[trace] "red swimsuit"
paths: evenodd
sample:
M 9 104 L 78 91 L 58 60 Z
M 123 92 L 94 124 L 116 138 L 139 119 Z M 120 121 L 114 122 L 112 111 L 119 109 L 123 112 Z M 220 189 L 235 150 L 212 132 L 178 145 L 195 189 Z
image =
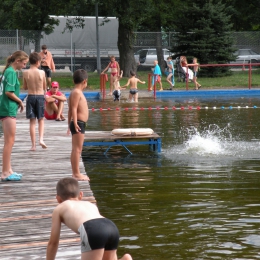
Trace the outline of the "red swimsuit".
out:
M 112 68 L 117 68 L 117 62 L 112 62 L 114 63 L 111 62 L 109 67 Z M 111 72 L 112 76 L 114 77 L 117 73 L 118 72 Z

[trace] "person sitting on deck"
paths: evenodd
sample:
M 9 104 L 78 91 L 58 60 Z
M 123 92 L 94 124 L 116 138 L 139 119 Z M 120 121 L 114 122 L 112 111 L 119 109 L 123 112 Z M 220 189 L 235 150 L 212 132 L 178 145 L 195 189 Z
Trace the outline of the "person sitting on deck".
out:
M 81 243 L 81 260 L 117 260 L 117 250 L 119 242 L 119 232 L 117 226 L 110 220 L 101 215 L 96 205 L 88 201 L 82 201 L 83 194 L 80 190 L 78 180 L 68 177 L 58 181 L 56 188 L 57 193 L 56 198 L 59 204 L 54 210 L 52 214 L 52 220 L 51 233 L 47 248 L 46 260 L 51 260 L 55 259 L 59 243 L 61 228 L 61 223 L 63 223 L 74 232 L 80 235 Z M 131 255 L 125 254 L 120 260 L 132 260 Z
M 65 121 L 65 117 L 62 115 L 64 104 L 64 103 L 66 100 L 66 99 L 65 95 L 61 92 L 59 90 L 59 83 L 55 81 L 51 83 L 51 89 L 45 93 L 45 106 L 44 115 L 47 120 Z

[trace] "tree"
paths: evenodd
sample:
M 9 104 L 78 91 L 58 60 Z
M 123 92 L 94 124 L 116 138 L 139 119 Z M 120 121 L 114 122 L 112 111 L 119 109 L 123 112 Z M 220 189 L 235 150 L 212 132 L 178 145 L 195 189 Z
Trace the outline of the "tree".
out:
M 235 59 L 234 55 L 233 40 L 231 32 L 232 26 L 230 21 L 231 17 L 230 14 L 231 10 L 224 4 L 218 1 L 215 4 L 213 0 L 198 0 L 183 7 L 182 12 L 178 15 L 174 21 L 178 29 L 178 33 L 176 33 L 176 45 L 172 47 L 172 51 L 175 52 L 176 56 L 184 55 L 188 57 L 194 56 L 198 58 L 200 64 L 222 64 L 227 63 Z M 229 73 L 229 67 L 211 67 L 200 70 L 203 72 L 207 72 L 208 76 L 217 76 L 227 74 Z
M 62 1 L 52 0 L 39 1 L 29 0 L 2 0 L 1 4 L 0 17 L 0 29 L 6 29 L 13 30 L 15 29 L 22 30 L 26 33 L 25 37 L 35 43 L 35 48 L 38 52 L 40 49 L 40 43 L 41 33 L 50 34 L 53 30 L 55 25 L 59 24 L 59 20 L 50 17 L 49 15 L 54 13 L 56 15 L 66 15 L 73 11 L 83 9 L 82 7 L 86 5 L 85 0 L 66 0 Z
M 232 12 L 231 20 L 233 24 L 233 30 L 238 31 L 245 31 L 260 30 L 260 1 L 252 0 L 246 0 L 248 1 L 240 0 L 226 0 L 226 4 L 230 6 L 233 6 L 234 10 L 233 14 Z
M 134 50 L 135 32 L 138 26 L 149 14 L 149 9 L 151 5 L 151 0 L 111 0 L 100 3 L 101 10 L 105 10 L 111 15 L 117 17 L 119 22 L 118 35 L 118 48 L 120 56 L 120 66 L 124 72 L 124 76 L 129 76 L 130 70 L 136 70 L 136 63 L 134 57 Z

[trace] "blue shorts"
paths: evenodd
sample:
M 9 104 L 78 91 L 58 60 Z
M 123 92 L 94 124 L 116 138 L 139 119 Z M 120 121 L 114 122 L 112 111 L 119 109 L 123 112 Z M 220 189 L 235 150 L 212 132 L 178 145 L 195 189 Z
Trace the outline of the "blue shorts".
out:
M 119 242 L 119 233 L 118 229 L 114 223 L 110 220 L 106 218 L 98 218 L 96 219 L 92 219 L 88 221 L 87 221 L 80 226 L 78 230 L 80 235 L 81 241 L 81 251 L 82 253 L 93 250 L 99 249 L 112 250 L 116 250 L 118 246 Z
M 194 71 L 194 77 L 197 77 L 198 73 L 198 71 Z
M 40 119 L 44 117 L 44 106 L 45 100 L 44 95 L 28 95 L 26 101 L 26 117 L 27 119 L 31 119 L 35 118 Z

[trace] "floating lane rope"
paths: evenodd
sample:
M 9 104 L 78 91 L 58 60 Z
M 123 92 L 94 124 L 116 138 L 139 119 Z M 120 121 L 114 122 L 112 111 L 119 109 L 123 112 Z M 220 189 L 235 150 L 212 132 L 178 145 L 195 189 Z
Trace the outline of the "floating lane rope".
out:
M 216 110 L 221 109 L 219 110 L 230 109 L 228 110 L 237 109 L 255 109 L 259 107 L 255 106 L 247 106 L 243 107 L 239 106 L 235 107 L 231 106 L 227 107 L 222 106 L 220 107 L 207 107 L 209 106 L 201 107 L 200 106 L 194 107 L 190 106 L 186 107 L 183 106 L 179 107 L 174 107 L 176 106 L 170 107 L 150 107 L 146 108 L 142 107 L 136 107 L 128 108 L 130 107 L 122 108 L 117 107 L 115 108 L 94 108 L 88 109 L 94 112 L 97 111 L 101 111 L 99 112 L 106 111 L 118 111 L 141 110 L 182 110 L 200 110 L 204 109 L 207 110 L 211 109 Z

